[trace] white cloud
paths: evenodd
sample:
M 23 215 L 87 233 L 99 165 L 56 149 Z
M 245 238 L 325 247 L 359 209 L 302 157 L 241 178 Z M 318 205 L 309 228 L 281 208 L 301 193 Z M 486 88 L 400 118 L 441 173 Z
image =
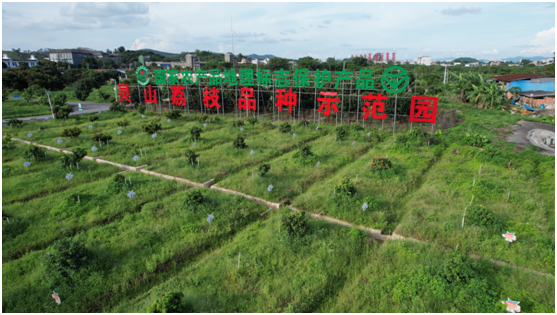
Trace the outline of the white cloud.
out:
M 531 47 L 527 49 L 523 49 L 520 53 L 522 55 L 533 56 L 537 55 L 544 56 L 548 56 L 555 51 L 555 27 L 550 28 L 537 33 L 534 40 L 530 41 Z
M 462 8 L 458 8 L 454 9 L 450 8 L 440 11 L 443 15 L 460 16 L 468 14 L 478 14 L 481 12 L 481 8 L 477 8 L 469 7 L 471 8 L 464 7 L 460 7 Z

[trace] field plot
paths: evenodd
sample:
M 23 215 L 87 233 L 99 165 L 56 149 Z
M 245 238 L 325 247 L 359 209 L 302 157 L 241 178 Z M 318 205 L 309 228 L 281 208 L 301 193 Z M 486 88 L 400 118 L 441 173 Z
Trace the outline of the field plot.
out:
M 290 236 L 283 228 L 279 233 L 279 222 L 282 216 L 290 213 L 289 209 L 282 209 L 277 213 L 273 211 L 269 219 L 256 222 L 237 235 L 232 242 L 215 251 L 169 280 L 132 300 L 124 301 L 112 311 L 119 312 L 143 312 L 165 292 L 183 292 L 188 304 L 192 305 L 195 312 L 313 312 L 324 302 L 334 298 L 343 285 L 346 278 L 364 266 L 371 251 L 376 247 L 363 232 L 333 225 L 316 219 L 310 219 L 303 237 Z
M 266 174 L 260 176 L 257 167 L 247 167 L 217 184 L 219 187 L 223 187 L 275 202 L 290 200 L 306 191 L 313 184 L 326 178 L 344 166 L 352 162 L 360 156 L 365 153 L 386 134 L 375 132 L 372 137 L 370 130 L 352 131 L 349 136 L 341 140 L 337 139 L 334 132 L 316 140 L 307 143 L 308 147 L 303 147 L 268 162 L 270 169 Z M 273 186 L 272 191 L 268 191 L 269 184 Z
M 41 105 L 37 102 L 31 101 L 29 104 L 25 101 L 6 100 L 2 102 L 2 119 L 15 118 L 30 116 L 46 115 L 51 114 L 50 107 Z
M 206 182 L 215 177 L 217 181 L 232 173 L 237 172 L 243 168 L 250 167 L 269 160 L 293 149 L 301 142 L 313 140 L 325 135 L 331 128 L 330 126 L 316 130 L 309 127 L 305 127 L 300 126 L 293 127 L 290 133 L 283 133 L 277 128 L 265 132 L 248 135 L 244 137 L 244 142 L 247 146 L 243 149 L 234 147 L 234 143 L 226 143 L 212 148 L 212 149 L 199 152 L 198 163 L 183 156 L 172 159 L 162 159 L 145 168 L 148 170 L 184 178 L 198 182 Z
M 125 213 L 121 219 L 80 232 L 67 242 L 76 242 L 71 253 L 62 251 L 69 246 L 64 240 L 56 242 L 44 250 L 31 252 L 19 259 L 3 264 L 3 310 L 10 312 L 96 312 L 110 311 L 111 306 L 147 290 L 169 276 L 177 273 L 203 252 L 217 248 L 244 226 L 260 218 L 259 214 L 265 211 L 265 207 L 243 198 L 205 189 L 193 189 L 186 192 L 180 192 L 170 195 L 161 191 L 158 199 L 137 204 L 138 210 L 133 213 Z M 76 267 L 66 269 L 55 264 L 64 255 L 71 255 Z M 50 295 L 54 289 L 64 301 L 60 307 L 52 303 Z M 215 219 L 210 223 L 206 220 L 210 213 Z
M 458 245 L 462 250 L 479 254 L 521 266 L 553 273 L 555 266 L 555 179 L 554 156 L 541 156 L 534 147 L 522 152 L 512 152 L 515 144 L 509 143 L 506 149 L 487 147 L 483 150 L 477 148 L 455 144 L 450 147 L 427 175 L 421 188 L 412 195 L 404 206 L 405 215 L 396 233 L 453 248 Z M 517 241 L 512 243 L 506 242 L 502 235 L 508 231 L 516 234 Z
M 387 241 L 384 245 L 366 257 L 367 265 L 355 276 L 348 280 L 340 293 L 316 312 L 351 313 L 423 313 L 427 312 L 498 313 L 505 312 L 505 305 L 500 302 L 509 299 L 520 302 L 522 312 L 543 313 L 555 313 L 555 279 L 551 276 L 537 274 L 519 269 L 498 266 L 488 261 L 468 258 L 459 251 L 443 250 L 431 245 L 414 243 L 409 241 Z
M 409 132 L 397 136 L 396 141 L 391 137 L 384 142 L 377 144 L 369 152 L 325 180 L 317 182 L 310 187 L 308 191 L 293 200 L 293 206 L 316 213 L 320 213 L 353 223 L 382 230 L 385 234 L 393 231 L 402 214 L 400 210 L 401 200 L 407 193 L 418 185 L 424 172 L 428 169 L 445 148 L 444 143 L 437 143 L 437 138 L 433 137 L 429 140 L 427 133 L 416 137 L 408 137 Z M 385 158 L 378 161 L 377 157 Z M 365 210 L 364 204 L 368 205 Z

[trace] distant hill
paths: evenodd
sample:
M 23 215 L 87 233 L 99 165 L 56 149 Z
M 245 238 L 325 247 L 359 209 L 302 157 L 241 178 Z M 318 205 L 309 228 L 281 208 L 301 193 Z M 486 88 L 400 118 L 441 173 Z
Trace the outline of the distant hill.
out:
M 178 53 L 172 53 L 159 51 L 151 49 L 139 49 L 141 50 L 154 53 L 155 54 L 165 56 L 165 57 L 170 56 L 174 56 L 181 55 Z
M 481 61 L 474 58 L 468 57 L 460 57 L 455 59 L 454 58 L 453 62 L 459 62 L 464 64 L 466 63 L 470 63 L 479 62 Z
M 517 56 L 519 57 L 507 58 L 503 58 L 500 60 L 505 61 L 510 61 L 514 63 L 518 62 L 521 59 L 528 59 L 532 61 L 536 61 L 548 59 L 553 57 L 540 57 L 542 56 L 527 57 Z
M 275 57 L 276 57 L 276 56 L 269 54 L 263 55 L 251 54 L 246 56 L 252 59 L 261 59 L 270 58 L 268 59 Z
M 511 62 L 515 63 L 519 61 L 521 60 L 519 59 L 528 59 L 532 61 L 536 61 L 543 60 L 553 57 L 541 57 L 543 56 L 528 57 L 516 56 L 518 57 L 507 58 L 481 59 L 477 59 L 469 57 L 462 57 L 456 58 L 452 57 L 436 58 L 431 60 L 438 61 L 455 61 L 458 59 L 465 59 L 476 60 L 474 61 L 467 61 L 466 63 L 479 61 L 483 63 L 487 63 L 491 61 L 500 61 Z M 462 62 L 464 61 L 459 61 Z

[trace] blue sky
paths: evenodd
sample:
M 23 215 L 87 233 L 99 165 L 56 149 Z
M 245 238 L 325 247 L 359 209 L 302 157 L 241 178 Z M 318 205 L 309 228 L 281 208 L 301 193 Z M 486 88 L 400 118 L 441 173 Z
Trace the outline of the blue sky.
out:
M 143 2 L 103 3 L 41 2 L 37 3 L 2 2 L 2 50 L 23 49 L 88 47 L 105 50 L 123 46 L 127 49 L 149 48 L 176 53 L 198 49 L 219 52 L 232 51 L 231 38 L 231 17 L 234 25 L 234 52 L 246 54 L 269 54 L 289 58 L 308 56 L 324 59 L 328 57 L 344 58 L 353 55 L 381 52 L 396 52 L 397 60 L 412 59 L 422 55 L 430 55 L 433 59 L 465 56 L 491 60 L 519 56 L 552 56 L 555 49 L 555 2 L 506 2 L 484 3 L 479 2 L 385 3 L 340 3 L 330 2 L 292 3 L 231 2 L 221 3 L 154 3 Z

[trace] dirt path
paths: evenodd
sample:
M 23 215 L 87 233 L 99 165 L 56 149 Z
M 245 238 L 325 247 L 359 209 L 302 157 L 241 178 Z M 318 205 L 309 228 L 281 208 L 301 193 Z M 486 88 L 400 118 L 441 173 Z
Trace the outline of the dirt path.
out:
M 513 142 L 518 144 L 518 146 L 523 146 L 534 145 L 540 147 L 540 154 L 547 155 L 555 155 L 555 149 L 548 146 L 544 144 L 543 139 L 550 134 L 546 132 L 552 132 L 554 137 L 555 130 L 555 126 L 541 123 L 525 121 L 526 120 L 521 120 L 516 123 L 520 124 L 512 126 L 514 133 L 506 139 L 509 142 Z

